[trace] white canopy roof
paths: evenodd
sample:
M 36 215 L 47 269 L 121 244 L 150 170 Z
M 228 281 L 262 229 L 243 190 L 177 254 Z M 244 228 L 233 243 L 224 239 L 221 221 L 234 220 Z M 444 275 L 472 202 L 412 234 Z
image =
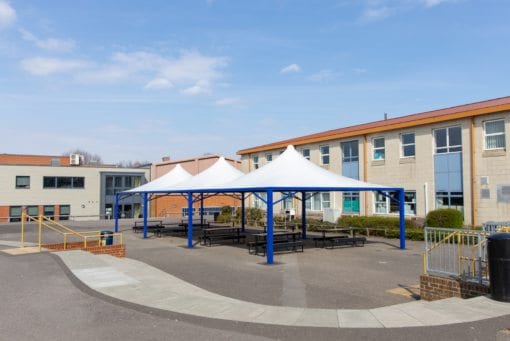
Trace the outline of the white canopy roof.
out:
M 224 157 L 220 157 L 213 165 L 196 175 L 183 182 L 180 183 L 174 186 L 173 190 L 178 191 L 183 191 L 187 190 L 222 187 L 222 184 L 227 183 L 239 178 L 245 174 L 233 166 L 233 165 L 226 161 Z
M 284 153 L 273 161 L 256 170 L 245 175 L 233 181 L 221 184 L 221 189 L 230 189 L 245 190 L 261 188 L 309 190 L 332 190 L 336 189 L 347 190 L 375 190 L 388 189 L 388 186 L 384 186 L 368 183 L 345 177 L 322 168 L 306 159 L 299 153 L 295 149 L 292 145 L 289 145 Z M 210 184 L 204 182 L 204 188 L 210 189 L 215 188 Z
M 183 169 L 181 165 L 177 164 L 174 168 L 167 173 L 160 177 L 156 179 L 141 186 L 125 191 L 125 193 L 135 193 L 146 192 L 161 191 L 170 190 L 174 189 L 177 184 L 185 181 L 193 177 L 190 173 Z

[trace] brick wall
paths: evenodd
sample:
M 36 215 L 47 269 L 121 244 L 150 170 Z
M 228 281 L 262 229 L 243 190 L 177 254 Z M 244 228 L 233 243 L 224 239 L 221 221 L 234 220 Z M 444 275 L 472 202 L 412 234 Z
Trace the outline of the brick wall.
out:
M 125 244 L 107 245 L 106 246 L 100 245 L 93 241 L 89 241 L 87 247 L 84 247 L 83 242 L 77 242 L 67 243 L 65 250 L 82 250 L 87 251 L 94 254 L 106 254 L 121 258 L 125 256 Z M 64 243 L 59 243 L 57 244 L 45 244 L 41 247 L 48 249 L 55 251 L 64 251 Z
M 422 300 L 432 301 L 451 297 L 468 298 L 484 295 L 490 293 L 490 289 L 489 286 L 476 283 L 463 281 L 458 278 L 451 278 L 428 275 L 420 275 L 420 295 Z

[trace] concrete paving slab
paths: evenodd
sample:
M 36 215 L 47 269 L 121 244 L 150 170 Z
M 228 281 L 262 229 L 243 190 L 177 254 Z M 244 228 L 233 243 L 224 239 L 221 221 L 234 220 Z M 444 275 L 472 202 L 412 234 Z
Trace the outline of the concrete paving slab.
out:
M 266 309 L 266 306 L 257 304 L 245 304 L 244 302 L 232 303 L 228 309 L 218 313 L 216 316 L 216 318 L 228 320 L 237 320 L 243 322 L 252 322 L 256 318 L 264 313 Z
M 257 323 L 271 324 L 282 325 L 294 325 L 303 313 L 305 308 L 283 307 L 272 306 L 268 306 L 263 313 L 255 318 L 252 322 Z
M 90 288 L 98 289 L 106 287 L 114 287 L 130 285 L 139 283 L 139 281 L 122 273 L 115 269 L 111 267 L 97 267 L 93 268 L 78 269 L 74 270 L 75 275 L 81 280 L 88 284 Z
M 458 319 L 462 322 L 469 322 L 489 318 L 491 317 L 490 314 L 474 310 L 463 304 L 462 303 L 463 300 L 459 298 L 451 298 L 453 299 L 437 300 L 439 301 L 428 302 L 427 308 L 432 309 L 441 313 L 448 315 L 453 316 Z
M 419 321 L 423 324 L 432 326 L 437 325 L 453 324 L 463 322 L 455 315 L 449 314 L 445 312 L 442 312 L 427 308 L 428 302 L 422 301 L 415 301 L 417 302 L 396 305 L 391 306 L 402 311 L 408 315 Z
M 3 252 L 14 256 L 28 254 L 43 252 L 48 252 L 48 250 L 43 248 L 40 251 L 38 246 L 33 246 L 31 247 L 22 247 L 24 248 L 19 247 L 6 249 L 0 250 Z
M 368 310 L 361 310 L 351 309 L 347 310 L 341 309 L 337 311 L 339 326 L 341 328 L 380 328 L 384 327 L 380 321 Z
M 510 303 L 500 302 L 491 299 L 487 297 L 478 297 L 459 302 L 459 306 L 464 306 L 471 310 L 480 312 L 481 314 L 488 315 L 492 317 L 497 317 L 506 315 L 510 314 Z
M 383 307 L 369 310 L 382 325 L 387 328 L 409 327 L 422 326 L 425 325 L 418 320 L 407 314 L 403 311 L 399 309 L 392 306 L 387 307 Z
M 294 325 L 299 326 L 324 327 L 335 328 L 339 327 L 338 317 L 336 311 L 331 309 L 305 309 L 302 314 L 297 320 Z

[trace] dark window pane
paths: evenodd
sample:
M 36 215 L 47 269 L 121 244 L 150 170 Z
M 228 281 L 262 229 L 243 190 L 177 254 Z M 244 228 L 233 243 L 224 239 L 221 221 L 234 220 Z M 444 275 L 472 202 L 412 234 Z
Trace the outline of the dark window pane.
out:
M 38 216 L 39 212 L 39 210 L 38 206 L 28 206 L 26 209 L 27 214 L 31 216 Z
M 127 176 L 125 177 L 124 178 L 124 183 L 126 188 L 132 188 L 132 180 L 131 176 Z
M 74 177 L 73 180 L 73 188 L 84 188 L 84 177 Z
M 111 176 L 107 176 L 106 179 L 106 188 L 113 188 L 113 177 Z
M 415 142 L 415 137 L 414 133 L 409 133 L 411 134 L 403 134 L 402 137 L 402 143 L 405 144 L 414 144 Z
M 43 188 L 55 188 L 56 186 L 56 178 L 54 177 L 45 177 L 47 176 L 43 177 Z
M 459 127 L 451 127 L 453 128 L 449 128 L 449 146 L 456 146 L 461 145 L 461 128 Z
M 402 155 L 406 157 L 415 156 L 415 147 L 414 145 L 410 145 L 408 146 L 404 146 L 403 151 L 404 151 L 404 155 Z
M 30 188 L 30 177 L 28 176 L 16 176 L 16 188 Z
M 385 142 L 384 138 L 378 138 L 374 139 L 374 147 L 377 148 L 384 148 L 385 144 Z
M 72 178 L 70 177 L 57 177 L 57 188 L 72 188 Z
M 447 146 L 446 135 L 446 129 L 438 129 L 434 131 L 435 137 L 436 148 L 446 147 Z
M 115 187 L 119 188 L 122 187 L 122 177 L 118 176 L 116 177 L 115 178 Z

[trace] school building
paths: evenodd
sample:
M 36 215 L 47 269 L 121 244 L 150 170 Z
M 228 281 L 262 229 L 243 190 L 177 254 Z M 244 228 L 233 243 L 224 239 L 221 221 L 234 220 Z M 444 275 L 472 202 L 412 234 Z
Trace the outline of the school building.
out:
M 242 161 L 242 172 L 252 171 L 273 160 L 290 144 L 294 145 L 307 159 L 335 173 L 364 181 L 388 186 L 405 188 L 406 217 L 422 218 L 431 210 L 439 208 L 454 208 L 463 212 L 465 224 L 475 226 L 488 221 L 510 220 L 510 158 L 506 136 L 510 121 L 510 97 L 495 99 L 357 125 L 279 141 L 238 151 Z M 382 215 L 389 216 L 398 214 L 398 205 L 382 194 L 357 192 L 331 193 L 317 193 L 306 202 L 307 212 L 352 215 Z M 294 211 L 299 215 L 301 206 L 294 198 L 279 203 L 280 212 Z M 265 207 L 260 200 L 251 196 L 249 205 Z
M 75 154 L 64 156 L 0 154 L 0 223 L 20 221 L 23 208 L 30 216 L 44 215 L 56 220 L 88 220 L 113 218 L 113 208 L 115 201 L 115 193 L 139 186 L 147 182 L 150 178 L 150 167 L 132 168 L 123 168 L 105 165 L 87 165 L 83 164 L 81 155 Z M 140 216 L 142 211 L 142 199 L 138 196 L 133 196 L 122 202 L 119 212 L 119 218 L 132 218 Z

